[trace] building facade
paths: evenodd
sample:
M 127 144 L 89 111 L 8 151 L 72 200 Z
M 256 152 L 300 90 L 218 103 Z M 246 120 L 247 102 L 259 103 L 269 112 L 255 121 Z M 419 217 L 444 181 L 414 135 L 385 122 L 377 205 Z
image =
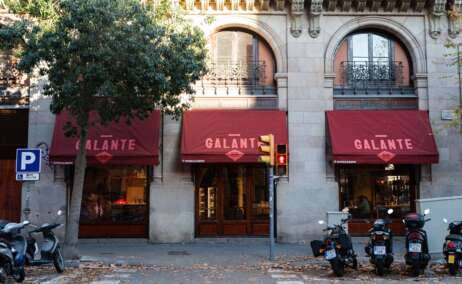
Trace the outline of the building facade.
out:
M 188 242 L 201 237 L 264 236 L 268 235 L 268 187 L 265 168 L 256 162 L 257 136 L 275 132 L 277 144 L 289 144 L 289 175 L 278 182 L 276 196 L 277 237 L 280 242 L 302 242 L 315 238 L 322 233 L 316 220 L 325 219 L 326 213 L 349 207 L 355 219 L 349 224 L 352 233 L 363 234 L 367 228 L 366 220 L 380 216 L 384 208 L 395 207 L 396 231 L 401 230 L 398 220 L 406 212 L 415 210 L 415 199 L 461 195 L 462 143 L 459 130 L 446 127 L 453 110 L 461 104 L 457 68 L 446 55 L 452 51 L 443 47 L 448 39 L 458 42 L 460 27 L 454 13 L 460 9 L 462 1 L 346 1 L 342 0 L 282 1 L 186 1 L 180 4 L 193 22 L 202 28 L 208 40 L 210 53 L 209 73 L 195 85 L 196 92 L 191 109 L 179 120 L 160 114 L 151 125 L 152 137 L 158 137 L 145 160 L 137 158 L 116 163 L 118 155 L 108 143 L 116 143 L 117 152 L 136 135 L 125 137 L 126 142 L 104 142 L 104 138 L 121 138 L 107 129 L 98 130 L 89 147 L 95 157 L 87 171 L 82 210 L 81 237 L 146 237 L 153 242 Z M 34 221 L 47 221 L 59 208 L 66 208 L 71 188 L 72 154 L 59 152 L 56 145 L 61 145 L 57 120 L 49 111 L 49 100 L 41 95 L 45 78 L 32 79 L 28 102 L 21 107 L 28 110 L 28 147 L 43 147 L 45 164 L 40 182 L 22 184 L 22 206 Z M 2 109 L 11 108 L 11 104 L 2 102 Z

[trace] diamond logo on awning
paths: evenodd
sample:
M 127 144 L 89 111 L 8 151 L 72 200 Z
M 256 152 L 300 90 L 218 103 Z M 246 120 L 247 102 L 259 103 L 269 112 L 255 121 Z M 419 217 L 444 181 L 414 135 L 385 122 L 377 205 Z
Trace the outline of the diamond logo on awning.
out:
M 387 151 L 383 151 L 377 154 L 377 156 L 382 160 L 385 162 L 388 162 L 396 156 L 395 154 Z
M 111 156 L 113 155 L 107 152 L 102 152 L 95 155 L 96 159 L 102 164 L 103 164 L 107 163 L 110 159 L 111 160 L 113 156 Z
M 225 155 L 231 159 L 231 160 L 236 161 L 240 159 L 244 154 L 243 152 L 236 150 L 232 150 L 228 152 Z

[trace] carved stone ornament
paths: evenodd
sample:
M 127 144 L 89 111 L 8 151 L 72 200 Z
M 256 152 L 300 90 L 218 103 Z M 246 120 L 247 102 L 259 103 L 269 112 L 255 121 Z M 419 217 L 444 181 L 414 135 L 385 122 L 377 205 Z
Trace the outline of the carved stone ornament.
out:
M 425 6 L 426 0 L 415 0 L 415 4 L 414 8 L 416 12 L 422 12 L 424 10 Z M 440 2 L 442 1 L 435 0 L 435 4 L 436 6 L 436 2 Z M 444 2 L 446 2 L 445 0 Z
M 311 3 L 309 19 L 309 33 L 311 37 L 316 38 L 319 36 L 320 32 L 320 26 L 319 22 L 320 20 L 320 16 L 322 12 L 322 6 L 323 0 L 312 0 Z
M 188 10 L 193 10 L 194 8 L 195 0 L 185 0 L 185 9 Z
M 259 10 L 263 11 L 267 11 L 269 9 L 269 5 L 270 1 L 268 0 L 259 0 L 259 7 L 258 5 L 259 9 Z
M 411 1 L 407 0 L 400 0 L 398 6 L 398 10 L 401 12 L 406 12 L 408 11 L 410 7 Z
M 364 11 L 367 4 L 367 0 L 357 0 L 356 3 L 356 7 L 357 11 L 362 12 Z
M 384 2 L 384 10 L 387 12 L 392 12 L 394 8 L 396 5 L 396 0 L 389 0 Z
M 350 11 L 352 3 L 352 1 L 350 0 L 343 0 L 342 9 L 345 13 L 346 12 Z
M 290 29 L 292 36 L 298 38 L 301 34 L 303 29 L 302 24 L 302 18 L 304 10 L 304 0 L 292 0 L 291 5 L 291 25 Z
M 237 11 L 239 8 L 240 0 L 231 0 L 231 9 L 235 11 Z
M 448 33 L 451 38 L 456 38 L 460 32 L 461 28 L 461 22 L 460 15 L 462 7 L 462 0 L 454 0 L 454 2 L 448 15 Z
M 276 0 L 276 10 L 281 11 L 283 11 L 285 6 L 285 0 Z
M 441 16 L 445 14 L 446 10 L 446 4 L 447 0 L 435 0 L 434 3 L 433 7 L 429 16 L 429 32 L 430 36 L 434 39 L 438 38 L 441 34 Z
M 381 0 L 372 0 L 370 10 L 374 12 L 378 12 L 382 2 Z
M 201 3 L 201 10 L 203 11 L 207 11 L 209 7 L 209 0 L 202 0 L 200 1 Z
M 327 11 L 335 11 L 336 6 L 337 2 L 336 0 L 325 0 L 327 9 Z M 313 6 L 313 2 L 318 2 L 316 1 L 312 1 L 311 6 Z M 322 6 L 322 3 L 321 4 Z
M 247 11 L 253 11 L 254 9 L 255 0 L 245 0 L 246 8 Z

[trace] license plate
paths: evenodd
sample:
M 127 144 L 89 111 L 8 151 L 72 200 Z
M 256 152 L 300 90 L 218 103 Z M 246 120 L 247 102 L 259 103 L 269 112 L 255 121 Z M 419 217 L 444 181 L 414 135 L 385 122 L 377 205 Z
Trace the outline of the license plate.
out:
M 455 255 L 448 255 L 448 264 L 454 264 L 455 262 Z
M 325 253 L 325 258 L 328 260 L 334 259 L 336 257 L 336 253 L 335 249 L 330 249 L 332 250 L 327 250 Z
M 422 245 L 419 243 L 410 243 L 409 246 L 409 252 L 420 253 L 422 250 Z
M 374 246 L 374 255 L 385 255 L 386 253 L 386 247 L 384 246 Z

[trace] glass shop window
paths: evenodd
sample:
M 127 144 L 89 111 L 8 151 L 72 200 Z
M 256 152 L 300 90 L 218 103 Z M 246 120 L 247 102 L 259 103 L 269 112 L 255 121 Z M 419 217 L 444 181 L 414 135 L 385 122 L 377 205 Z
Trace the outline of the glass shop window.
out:
M 130 224 L 144 223 L 147 218 L 147 169 L 144 167 L 107 166 L 105 167 L 87 167 L 83 194 L 81 214 L 81 223 L 93 224 L 102 223 L 106 224 L 115 223 L 132 223 Z
M 394 211 L 392 218 L 400 218 L 414 209 L 413 206 L 416 193 L 414 177 L 412 167 L 395 168 L 395 165 L 385 167 L 381 166 L 359 167 L 344 167 L 339 169 L 339 184 L 341 200 L 341 208 L 348 207 L 353 218 L 365 219 L 384 218 L 388 209 L 392 208 Z

